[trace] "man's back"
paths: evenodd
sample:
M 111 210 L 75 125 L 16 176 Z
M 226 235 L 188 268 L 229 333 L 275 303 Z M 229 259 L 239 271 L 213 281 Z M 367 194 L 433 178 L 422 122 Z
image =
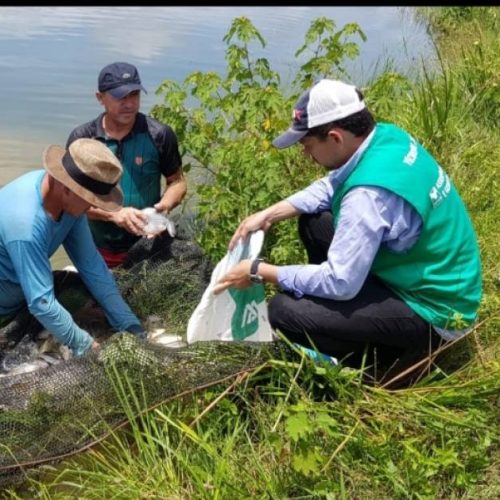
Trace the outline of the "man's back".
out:
M 48 233 L 46 223 L 48 219 L 45 214 L 43 208 L 40 189 L 44 171 L 36 170 L 25 174 L 9 183 L 0 190 L 0 205 L 2 209 L 2 216 L 0 220 L 0 280 L 7 280 L 19 282 L 19 278 L 16 273 L 13 258 L 15 259 L 17 252 L 16 247 L 22 244 L 32 244 L 35 234 L 39 237 Z

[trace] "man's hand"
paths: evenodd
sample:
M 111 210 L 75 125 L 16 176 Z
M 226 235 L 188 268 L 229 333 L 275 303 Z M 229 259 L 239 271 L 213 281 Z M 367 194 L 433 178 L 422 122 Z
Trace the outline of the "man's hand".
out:
M 131 233 L 137 236 L 143 236 L 143 228 L 147 221 L 146 217 L 140 210 L 133 207 L 124 207 L 116 212 L 112 212 L 110 218 L 113 223 Z
M 228 288 L 232 287 L 241 289 L 246 288 L 251 285 L 249 277 L 251 264 L 251 259 L 246 259 L 241 261 L 226 273 L 218 282 L 212 291 L 216 296 Z
M 154 206 L 156 210 L 164 215 L 168 215 L 171 211 L 181 203 L 187 192 L 187 184 L 181 167 L 177 172 L 167 177 L 166 178 L 166 188 L 161 198 Z
M 163 200 L 160 200 L 159 202 L 153 205 L 153 206 L 156 210 L 158 212 L 166 216 L 169 214 L 172 208 Z
M 101 346 L 100 345 L 96 340 L 94 340 L 91 346 L 91 351 L 96 352 L 100 349 Z
M 234 234 L 229 243 L 229 250 L 232 250 L 236 245 L 240 238 L 244 241 L 248 235 L 248 233 L 256 231 L 260 229 L 267 231 L 273 223 L 299 215 L 298 210 L 286 200 L 284 200 L 275 204 L 244 219 Z
M 269 219 L 267 210 L 262 210 L 245 218 L 241 223 L 232 237 L 229 243 L 229 250 L 231 250 L 235 247 L 241 237 L 243 242 L 247 237 L 249 233 L 262 229 L 266 232 L 271 226 L 273 222 Z
M 130 325 L 124 330 L 126 331 L 133 334 L 137 336 L 138 338 L 143 340 L 147 338 L 147 334 L 146 332 L 140 324 L 132 324 L 134 325 Z

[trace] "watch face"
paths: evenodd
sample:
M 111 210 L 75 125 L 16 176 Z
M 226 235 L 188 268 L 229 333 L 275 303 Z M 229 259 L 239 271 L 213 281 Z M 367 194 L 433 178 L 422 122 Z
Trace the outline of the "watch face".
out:
M 253 283 L 262 284 L 263 282 L 263 278 L 261 275 L 255 274 L 250 274 L 250 281 Z

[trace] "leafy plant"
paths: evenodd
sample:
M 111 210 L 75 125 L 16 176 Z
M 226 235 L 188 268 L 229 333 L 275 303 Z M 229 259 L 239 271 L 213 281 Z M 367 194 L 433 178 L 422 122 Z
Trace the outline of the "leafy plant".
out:
M 197 187 L 197 219 L 201 222 L 198 240 L 209 256 L 216 260 L 224 255 L 230 238 L 243 218 L 280 200 L 305 186 L 310 180 L 322 174 L 295 150 L 278 151 L 270 145 L 272 140 L 289 126 L 290 111 L 299 94 L 317 78 L 345 75 L 343 61 L 345 57 L 355 58 L 359 52 L 358 45 L 350 39 L 357 35 L 364 41 L 366 37 L 357 24 L 351 23 L 336 32 L 334 22 L 325 18 L 315 20 L 306 34 L 304 44 L 298 49 L 296 56 L 311 50 L 314 56 L 302 65 L 287 98 L 280 88 L 280 78 L 265 58 L 251 58 L 251 46 L 265 47 L 265 40 L 247 17 L 239 17 L 234 20 L 224 40 L 227 45 L 226 55 L 227 71 L 225 77 L 213 72 L 194 72 L 180 85 L 170 80 L 163 82 L 156 93 L 164 96 L 164 103 L 153 108 L 152 116 L 171 125 L 178 136 L 182 154 L 187 158 L 185 170 L 198 169 L 198 174 L 192 173 L 194 179 L 200 181 Z M 266 248 L 270 248 L 268 256 L 278 263 L 303 260 L 305 255 L 297 242 L 296 230 L 292 223 L 285 222 L 270 231 L 266 239 Z
M 454 72 L 450 80 L 430 72 L 414 84 L 402 75 L 383 73 L 364 92 L 377 118 L 400 123 L 429 147 L 456 182 L 474 220 L 481 246 L 484 292 L 478 325 L 468 338 L 476 353 L 459 369 L 449 370 L 442 359 L 430 376 L 412 388 L 393 392 L 364 386 L 357 375 L 344 369 L 278 359 L 248 376 L 166 404 L 136 420 L 131 414 L 130 432 L 120 432 L 100 448 L 64 464 L 53 483 L 36 483 L 37 497 L 46 499 L 74 497 L 166 498 L 496 498 L 500 497 L 499 466 L 499 324 L 498 167 L 500 155 L 497 124 L 473 104 L 484 100 L 486 111 L 494 88 L 475 78 L 474 73 L 491 77 L 498 61 L 498 32 L 488 27 L 496 24 L 496 8 L 430 8 L 445 33 L 440 48 L 446 62 L 441 71 Z M 193 93 L 195 86 L 164 84 L 164 89 L 171 88 L 157 112 L 182 133 L 181 144 L 193 165 L 211 182 L 201 198 L 205 202 L 203 227 L 208 247 L 217 254 L 224 247 L 232 228 L 222 226 L 224 199 L 229 196 L 232 204 L 241 204 L 226 217 L 243 215 L 278 196 L 267 184 L 263 199 L 255 203 L 253 198 L 261 191 L 260 177 L 270 168 L 280 168 L 281 179 L 270 186 L 282 195 L 306 183 L 306 164 L 293 152 L 272 152 L 268 142 L 288 125 L 290 104 L 300 88 L 293 89 L 289 100 L 279 95 L 277 78 L 272 76 L 261 105 L 283 107 L 268 115 L 261 109 L 247 109 L 238 89 L 243 83 L 212 74 L 197 74 L 199 100 Z M 467 32 L 477 19 L 488 32 L 481 49 L 487 57 L 449 59 L 451 49 L 470 49 Z M 233 49 L 235 79 L 245 76 L 246 99 L 257 99 L 259 75 L 251 83 L 247 78 L 252 59 L 241 50 Z M 187 365 L 182 378 L 190 377 L 194 370 L 197 381 L 206 372 L 206 355 Z M 249 25 L 239 46 L 262 42 Z M 270 236 L 281 244 L 286 235 L 276 230 L 293 231 L 281 223 Z M 283 261 L 292 254 L 291 246 L 273 245 Z M 233 24 L 233 38 L 245 27 L 245 20 Z M 443 125 L 447 131 L 434 137 L 437 124 Z M 258 177 L 259 189 L 245 183 Z M 456 363 L 459 353 L 449 351 L 450 360 Z M 26 425 L 15 413 L 11 420 Z M 438 109 L 438 117 L 424 117 Z M 251 141 L 254 156 L 245 148 Z M 208 208 L 213 195 L 213 211 Z M 245 114 L 248 124 L 239 120 Z M 133 392 L 124 384 L 126 394 Z M 267 149 L 258 140 L 267 141 Z

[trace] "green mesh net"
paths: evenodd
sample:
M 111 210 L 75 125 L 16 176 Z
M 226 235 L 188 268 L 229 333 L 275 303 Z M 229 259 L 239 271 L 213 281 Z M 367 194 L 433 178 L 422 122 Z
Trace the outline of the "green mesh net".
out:
M 259 366 L 271 358 L 283 355 L 284 346 L 281 342 L 265 343 L 233 342 L 200 342 L 181 348 L 171 349 L 141 340 L 128 333 L 118 333 L 103 343 L 101 351 L 79 358 L 73 358 L 64 363 L 33 372 L 0 379 L 0 437 L 0 487 L 24 480 L 25 474 L 45 463 L 52 463 L 85 449 L 105 437 L 111 429 L 128 419 L 116 385 L 126 380 L 131 394 L 140 394 L 145 407 L 149 407 L 183 394 L 198 390 Z
M 91 300 L 74 315 L 76 321 L 101 341 L 101 350 L 79 358 L 72 358 L 31 372 L 0 377 L 0 487 L 16 483 L 45 463 L 55 463 L 68 456 L 82 451 L 106 437 L 113 428 L 128 420 L 116 384 L 129 383 L 127 392 L 140 394 L 145 408 L 220 382 L 256 367 L 273 357 L 283 355 L 284 345 L 280 342 L 265 343 L 233 342 L 202 342 L 174 349 L 142 340 L 126 332 L 113 333 L 103 313 Z M 126 300 L 146 325 L 152 316 L 169 333 L 184 337 L 189 318 L 199 301 L 209 281 L 213 267 L 194 242 L 177 238 L 155 248 L 149 240 L 142 240 L 126 267 L 115 272 L 117 282 Z M 81 289 L 74 275 L 66 281 Z M 31 323 L 23 317 L 26 325 Z

